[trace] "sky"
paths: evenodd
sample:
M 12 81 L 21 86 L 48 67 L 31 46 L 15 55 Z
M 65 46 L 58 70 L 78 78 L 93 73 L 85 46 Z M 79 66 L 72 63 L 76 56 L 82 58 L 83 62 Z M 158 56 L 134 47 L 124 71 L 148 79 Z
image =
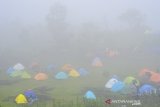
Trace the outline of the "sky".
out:
M 46 16 L 48 15 L 50 8 L 55 2 L 59 2 L 65 6 L 66 6 L 67 10 L 67 20 L 69 23 L 76 24 L 85 22 L 90 21 L 101 23 L 107 23 L 111 26 L 116 26 L 121 27 L 116 23 L 120 23 L 118 21 L 118 17 L 129 9 L 135 9 L 139 11 L 143 14 L 145 15 L 145 20 L 147 25 L 151 27 L 153 31 L 158 32 L 159 32 L 160 28 L 160 24 L 157 23 L 160 21 L 160 10 L 159 6 L 160 4 L 160 0 L 0 0 L 0 21 L 1 25 L 6 24 L 19 22 L 24 24 L 29 25 L 40 23 L 42 23 L 46 21 Z

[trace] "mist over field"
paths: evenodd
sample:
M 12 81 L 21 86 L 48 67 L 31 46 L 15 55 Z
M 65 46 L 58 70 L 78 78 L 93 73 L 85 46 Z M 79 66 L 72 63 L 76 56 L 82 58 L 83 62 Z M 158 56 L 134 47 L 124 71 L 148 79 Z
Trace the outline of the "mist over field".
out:
M 139 71 L 144 68 L 148 68 L 159 73 L 160 69 L 160 15 L 159 0 L 5 0 L 0 2 L 0 78 L 0 88 L 1 86 L 0 97 L 6 86 L 1 85 L 1 80 L 11 79 L 5 72 L 8 68 L 20 63 L 24 65 L 26 70 L 30 70 L 30 66 L 35 62 L 39 64 L 40 68 L 39 71 L 45 72 L 47 64 L 53 64 L 57 67 L 53 74 L 51 71 L 48 75 L 55 75 L 55 72 L 62 71 L 61 67 L 65 64 L 71 64 L 75 68 L 83 67 L 89 70 L 90 79 L 86 79 L 89 85 L 91 81 L 95 83 L 84 87 L 98 87 L 98 89 L 102 89 L 109 77 L 114 74 L 118 75 L 122 78 L 128 75 L 135 75 L 135 78 Z M 103 68 L 96 68 L 92 67 L 92 61 L 96 58 L 100 58 L 103 63 Z M 28 86 L 28 88 L 33 87 L 41 86 L 38 82 L 36 86 L 30 85 L 25 81 Z M 44 84 L 50 86 L 50 80 Z M 55 90 L 59 88 L 59 85 L 56 86 Z M 24 90 L 28 89 L 22 85 Z M 65 88 L 67 83 L 63 83 Z M 54 83 L 58 84 L 59 80 Z M 17 86 L 22 87 L 19 83 Z M 53 95 L 57 91 L 53 91 Z M 1 96 L 0 100 L 4 99 Z M 83 80 L 81 77 L 79 81 Z M 28 81 L 34 81 L 33 79 Z M 99 85 L 98 82 L 102 82 Z M 67 86 L 71 88 L 71 85 Z M 78 93 L 78 87 L 76 91 Z M 16 94 L 21 91 L 17 91 Z
M 155 47 L 152 45 L 158 45 L 159 36 L 159 24 L 157 23 L 160 19 L 158 6 L 159 0 L 152 1 L 148 0 L 135 1 L 129 0 L 122 0 L 124 1 L 116 0 L 99 0 L 101 1 L 93 0 L 83 0 L 79 1 L 71 0 L 33 0 L 23 1 L 19 0 L 13 1 L 6 0 L 6 1 L 1 2 L 1 11 L 0 9 L 1 16 L 0 35 L 1 39 L 0 40 L 1 62 L 2 66 L 6 64 L 13 64 L 18 61 L 25 63 L 29 63 L 30 61 L 37 60 L 43 62 L 54 60 L 54 58 L 59 58 L 54 61 L 59 60 L 63 62 L 65 59 L 74 58 L 74 59 L 90 52 L 94 54 L 98 51 L 102 51 L 107 48 L 128 49 L 138 48 Z

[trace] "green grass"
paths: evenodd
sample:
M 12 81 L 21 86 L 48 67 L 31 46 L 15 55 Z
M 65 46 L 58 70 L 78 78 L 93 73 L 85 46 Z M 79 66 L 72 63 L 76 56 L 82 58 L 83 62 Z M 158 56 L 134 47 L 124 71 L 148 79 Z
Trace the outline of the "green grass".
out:
M 3 71 L 0 72 L 0 80 L 7 80 L 11 81 L 18 80 L 19 82 L 11 84 L 12 85 L 0 85 L 0 107 L 134 107 L 130 104 L 116 104 L 106 105 L 105 100 L 109 98 L 111 99 L 115 99 L 114 98 L 122 100 L 129 99 L 133 100 L 134 99 L 129 96 L 120 94 L 121 93 L 112 93 L 109 91 L 105 90 L 105 85 L 108 79 L 114 74 L 116 74 L 122 80 L 127 76 L 129 75 L 137 77 L 137 74 L 140 69 L 149 65 L 149 67 L 154 68 L 155 66 L 154 61 L 148 61 L 147 59 L 142 62 L 139 60 L 142 59 L 143 61 L 143 58 L 138 58 L 126 59 L 122 59 L 115 60 L 117 59 L 110 60 L 112 59 L 106 59 L 104 63 L 105 63 L 105 67 L 99 68 L 90 67 L 88 64 L 78 64 L 81 65 L 86 65 L 89 67 L 85 67 L 89 70 L 90 74 L 89 75 L 85 77 L 71 78 L 64 80 L 58 80 L 54 79 L 54 74 L 50 73 L 49 78 L 48 80 L 44 81 L 37 81 L 33 79 L 29 79 L 23 80 L 15 78 L 11 78 Z M 28 89 L 33 89 L 39 96 L 43 96 L 45 98 L 40 98 L 39 100 L 32 105 L 24 104 L 26 105 L 17 105 L 14 101 L 15 97 L 20 93 L 24 93 L 23 92 Z M 141 107 L 159 107 L 160 103 L 160 97 L 154 95 L 150 96 L 141 97 L 140 100 L 142 104 Z M 97 100 L 95 101 L 85 100 L 83 97 L 85 93 L 88 89 L 90 89 L 94 91 L 96 96 L 97 96 Z M 43 93 L 36 88 L 45 87 L 47 91 Z

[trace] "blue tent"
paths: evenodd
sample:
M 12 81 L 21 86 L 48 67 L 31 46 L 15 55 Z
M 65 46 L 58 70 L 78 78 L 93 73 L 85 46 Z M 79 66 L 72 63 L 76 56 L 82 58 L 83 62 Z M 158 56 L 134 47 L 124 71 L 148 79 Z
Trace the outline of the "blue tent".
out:
M 151 94 L 154 90 L 155 88 L 152 86 L 148 84 L 145 84 L 139 88 L 139 93 L 140 95 L 147 94 Z
M 120 91 L 124 88 L 125 84 L 123 82 L 119 81 L 117 82 L 112 86 L 111 90 L 112 92 L 116 92 Z
M 35 101 L 38 100 L 37 96 L 33 90 L 28 90 L 24 92 L 24 94 L 26 97 L 29 103 L 31 104 Z
M 95 100 L 96 98 L 95 94 L 90 90 L 88 91 L 87 91 L 84 97 L 88 99 Z
M 51 71 L 55 70 L 56 66 L 57 65 L 52 64 L 49 64 L 46 68 L 47 71 Z
M 7 74 L 11 75 L 15 70 L 14 71 L 13 67 L 9 67 L 6 72 L 7 72 Z
M 84 68 L 79 68 L 78 71 L 81 76 L 86 76 L 88 73 L 88 71 Z
M 60 72 L 56 74 L 55 77 L 57 79 L 67 79 L 68 78 L 68 74 L 64 72 Z

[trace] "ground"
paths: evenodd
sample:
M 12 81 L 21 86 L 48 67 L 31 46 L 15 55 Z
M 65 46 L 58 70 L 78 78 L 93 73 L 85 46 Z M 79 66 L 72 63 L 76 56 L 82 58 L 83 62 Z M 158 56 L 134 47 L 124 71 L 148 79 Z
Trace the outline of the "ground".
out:
M 110 58 L 105 62 L 104 67 L 100 68 L 92 67 L 88 64 L 89 65 L 83 63 L 89 72 L 89 75 L 85 76 L 86 77 L 71 78 L 64 80 L 56 80 L 54 77 L 54 73 L 50 72 L 47 74 L 50 74 L 48 80 L 42 81 L 37 81 L 32 78 L 33 79 L 28 79 L 12 78 L 7 75 L 5 71 L 1 71 L 0 74 L 0 107 L 54 107 L 107 107 L 105 106 L 112 107 L 127 107 L 131 106 L 132 107 L 133 105 L 129 104 L 107 104 L 104 102 L 108 99 L 112 99 L 115 98 L 121 100 L 135 100 L 135 98 L 128 95 L 124 95 L 119 93 L 113 93 L 105 88 L 105 84 L 110 77 L 115 74 L 122 80 L 127 76 L 132 76 L 137 77 L 139 71 L 144 67 L 149 66 L 150 69 L 155 68 L 157 66 L 153 58 L 141 57 L 137 58 L 127 57 L 126 59 L 120 58 L 114 59 L 110 59 Z M 18 105 L 14 102 L 15 96 L 23 92 L 28 89 L 33 89 L 36 93 L 38 96 L 39 100 L 32 105 Z M 157 107 L 160 103 L 160 97 L 156 95 L 152 95 L 148 96 L 143 96 L 137 99 L 141 101 L 141 105 L 135 105 L 134 106 L 153 107 Z M 88 90 L 92 90 L 95 94 L 98 100 L 94 101 L 89 101 L 84 99 L 83 97 L 85 93 Z

